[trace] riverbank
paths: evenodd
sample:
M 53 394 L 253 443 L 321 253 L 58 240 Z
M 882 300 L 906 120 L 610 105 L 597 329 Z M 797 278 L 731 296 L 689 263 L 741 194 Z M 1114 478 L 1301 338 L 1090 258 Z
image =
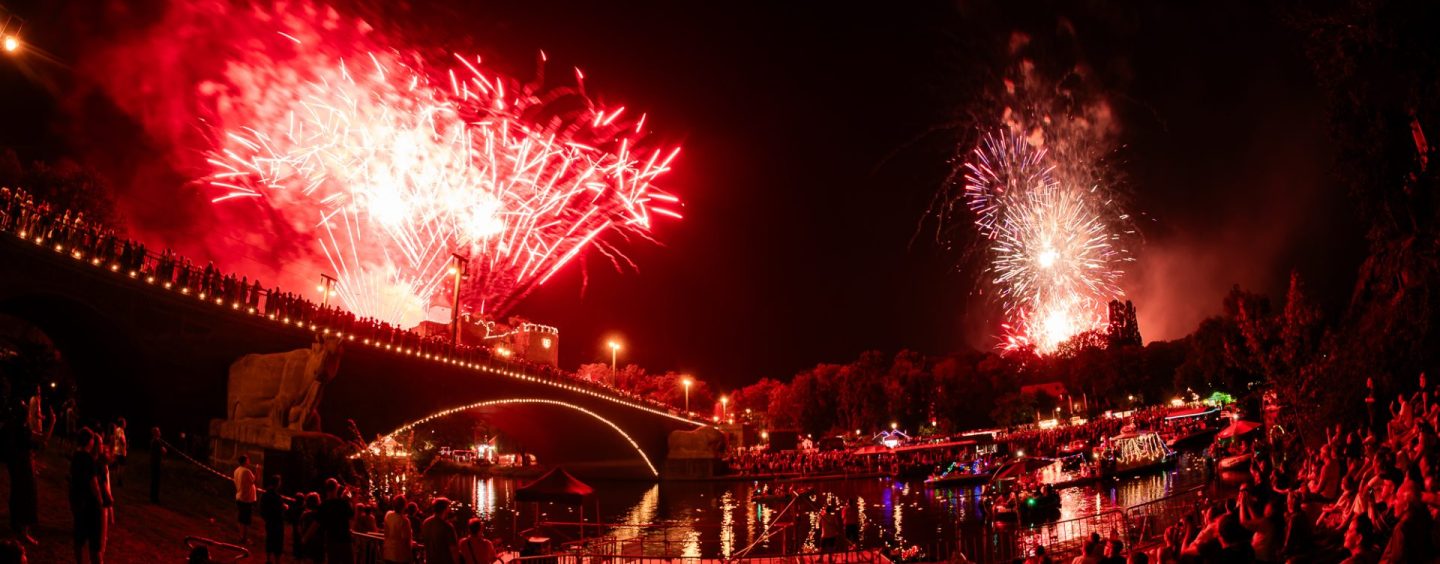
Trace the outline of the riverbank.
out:
M 149 456 L 143 451 L 136 451 L 127 464 L 123 485 L 113 485 L 117 520 L 110 528 L 105 558 L 107 562 L 146 564 L 181 561 L 188 552 L 183 543 L 186 536 L 198 536 L 232 543 L 237 539 L 232 489 L 228 481 L 174 456 L 164 462 L 160 505 L 149 502 Z M 39 453 L 36 460 L 40 503 L 40 523 L 32 533 L 40 545 L 26 547 L 28 561 L 37 563 L 73 561 L 72 522 L 68 501 L 69 447 L 54 439 L 44 452 Z M 5 538 L 16 538 L 10 526 L 10 516 L 7 505 L 0 505 L 0 526 Z M 252 527 L 252 550 L 259 551 L 262 536 L 258 519 Z M 0 476 L 0 490 L 10 495 L 10 476 Z

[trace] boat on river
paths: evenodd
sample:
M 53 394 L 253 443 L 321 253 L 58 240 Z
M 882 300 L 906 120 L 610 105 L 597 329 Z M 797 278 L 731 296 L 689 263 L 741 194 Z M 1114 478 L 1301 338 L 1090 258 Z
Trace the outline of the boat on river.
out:
M 794 500 L 799 497 L 807 497 L 813 494 L 814 489 L 792 490 L 785 489 L 780 491 L 768 491 L 764 493 L 756 493 L 751 496 L 752 503 L 767 504 L 786 504 Z
M 925 485 L 933 487 L 955 487 L 970 486 L 985 483 L 993 477 L 998 467 L 986 465 L 981 461 L 977 460 L 969 464 L 956 464 L 946 471 L 938 474 L 933 474 L 925 479 Z
M 1099 461 L 1102 474 L 1108 477 L 1122 477 L 1172 467 L 1179 457 L 1156 432 L 1129 432 L 1108 439 L 1106 445 L 1096 449 L 1096 457 Z
M 1246 453 L 1222 458 L 1216 461 L 1216 466 L 1219 471 L 1224 472 L 1244 472 L 1248 470 L 1253 458 L 1253 453 Z

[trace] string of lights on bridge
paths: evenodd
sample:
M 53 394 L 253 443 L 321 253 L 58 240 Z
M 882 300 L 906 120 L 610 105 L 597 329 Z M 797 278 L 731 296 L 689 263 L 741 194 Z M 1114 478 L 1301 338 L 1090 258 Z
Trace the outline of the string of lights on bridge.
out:
M 499 405 L 522 404 L 542 404 L 559 406 L 569 408 L 586 414 L 608 425 L 623 437 L 637 452 L 653 475 L 658 476 L 658 471 L 644 451 L 632 437 L 616 424 L 608 419 L 586 408 L 573 404 L 556 400 L 540 398 L 515 398 L 513 399 L 488 400 L 452 408 L 433 413 L 415 421 L 408 423 L 381 437 L 369 446 L 372 450 L 377 449 L 377 445 L 393 439 L 397 435 L 429 422 L 470 410 Z
M 243 313 L 276 322 L 283 325 L 310 331 L 318 335 L 329 336 L 401 355 L 466 369 L 509 377 L 517 380 L 546 385 L 612 402 L 697 426 L 705 426 L 704 422 L 693 420 L 580 386 L 531 375 L 519 370 L 459 359 L 446 355 L 424 351 L 418 347 L 399 346 L 366 337 L 357 341 L 357 336 L 311 323 L 307 325 L 301 319 L 292 320 L 288 317 L 260 313 L 255 307 L 245 306 Z M 141 276 L 140 271 L 132 270 L 123 273 L 118 262 L 113 262 L 106 266 L 97 255 L 88 261 L 92 265 L 152 286 L 156 285 L 157 279 L 152 275 Z M 200 301 L 213 304 L 219 308 L 241 312 L 242 304 L 233 300 L 227 309 L 224 298 L 216 297 L 212 300 L 205 292 L 193 292 L 187 287 L 181 287 L 177 293 L 184 295 L 195 295 Z M 44 246 L 47 239 L 43 236 L 29 237 L 27 231 L 21 229 L 16 234 L 22 239 L 31 240 L 38 246 Z M 87 257 L 77 247 L 68 253 L 73 259 L 83 261 Z M 158 285 L 167 291 L 176 291 L 174 283 L 167 281 Z M 67 251 L 63 244 L 58 243 L 52 246 L 55 252 L 63 254 Z

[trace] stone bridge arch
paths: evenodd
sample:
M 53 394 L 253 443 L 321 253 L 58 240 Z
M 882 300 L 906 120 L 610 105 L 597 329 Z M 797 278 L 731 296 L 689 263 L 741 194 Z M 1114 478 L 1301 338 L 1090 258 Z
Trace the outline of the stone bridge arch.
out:
M 563 432 L 556 435 L 555 431 L 566 426 L 559 422 L 550 429 L 540 431 L 545 434 L 535 441 L 532 431 L 544 426 L 531 424 L 538 413 L 541 417 L 552 416 L 544 409 L 523 411 L 515 414 L 515 408 L 530 407 L 549 407 L 584 416 L 595 428 L 606 429 L 623 441 L 623 446 L 628 448 L 643 466 L 648 478 L 658 478 L 660 474 L 657 464 L 641 446 L 637 439 L 615 422 L 588 408 L 570 402 L 545 398 L 504 398 L 479 401 L 446 409 L 407 423 L 381 437 L 388 438 L 461 413 L 481 410 L 500 411 L 510 411 L 518 421 L 505 417 L 491 418 L 491 422 L 503 432 L 519 436 L 530 445 L 526 448 L 543 459 L 549 454 L 552 460 L 570 458 L 554 450 L 569 448 L 568 439 L 578 438 L 588 443 L 594 442 L 595 435 L 588 433 L 572 434 Z

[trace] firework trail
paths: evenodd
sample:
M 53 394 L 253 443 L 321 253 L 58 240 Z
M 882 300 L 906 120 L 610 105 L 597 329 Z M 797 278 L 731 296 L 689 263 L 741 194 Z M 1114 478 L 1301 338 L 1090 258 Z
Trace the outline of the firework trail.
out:
M 645 141 L 645 115 L 629 118 L 624 107 L 605 108 L 584 95 L 582 74 L 576 70 L 576 87 L 549 89 L 483 71 L 479 59 L 454 54 L 445 66 L 427 65 L 410 52 L 376 49 L 355 57 L 307 57 L 297 69 L 269 75 L 264 103 L 240 113 L 247 118 L 218 132 L 219 146 L 209 154 L 210 184 L 222 191 L 215 202 L 258 199 L 295 222 L 309 222 L 323 257 L 338 278 L 336 293 L 351 312 L 411 327 L 439 297 L 445 296 L 457 255 L 467 264 L 461 296 L 469 310 L 500 316 L 531 289 L 592 248 L 605 254 L 618 264 L 625 258 L 609 237 L 648 239 L 655 214 L 680 218 L 678 198 L 656 188 L 652 181 L 667 171 L 679 148 L 659 148 Z M 281 32 L 284 39 L 300 44 L 302 40 Z
M 1033 347 L 1041 353 L 1054 352 L 1061 343 L 1078 333 L 1103 327 L 1105 304 L 1123 293 L 1117 285 L 1124 272 L 1119 266 L 1128 258 L 1112 228 L 1111 209 L 1099 186 L 1062 181 L 1044 148 L 1032 147 L 1026 139 L 1007 131 L 986 135 L 965 164 L 963 199 L 975 215 L 976 226 L 987 248 L 992 283 L 998 288 L 1007 318 L 1004 348 Z

